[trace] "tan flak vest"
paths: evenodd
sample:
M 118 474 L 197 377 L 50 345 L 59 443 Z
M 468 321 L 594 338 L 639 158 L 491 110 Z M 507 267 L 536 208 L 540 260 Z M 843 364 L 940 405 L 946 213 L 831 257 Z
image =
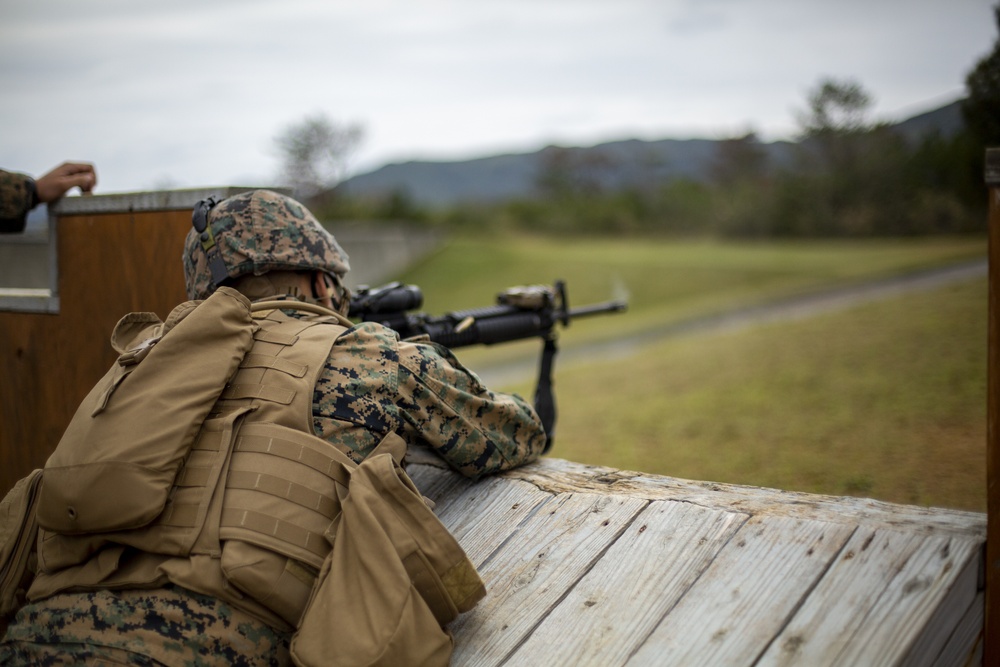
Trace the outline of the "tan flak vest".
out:
M 249 301 L 233 290 L 222 288 L 196 308 L 193 301 L 178 307 L 162 326 L 152 314 L 133 314 L 120 321 L 112 340 L 122 357 L 84 401 L 44 471 L 38 506 L 38 573 L 27 595 L 32 600 L 75 589 L 155 587 L 169 582 L 228 601 L 278 629 L 296 629 L 320 569 L 332 547 L 324 535 L 338 516 L 353 464 L 343 451 L 312 435 L 312 392 L 334 340 L 345 329 L 327 318 L 294 319 L 274 310 L 251 313 Z

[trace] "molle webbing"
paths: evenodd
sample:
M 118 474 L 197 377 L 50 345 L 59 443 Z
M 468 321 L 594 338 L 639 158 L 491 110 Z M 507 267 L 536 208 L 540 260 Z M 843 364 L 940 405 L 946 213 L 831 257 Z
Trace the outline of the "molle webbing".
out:
M 250 353 L 245 356 L 235 376 L 219 397 L 223 400 L 258 400 L 290 406 L 296 397 L 296 390 L 283 380 L 283 376 L 299 379 L 304 378 L 308 369 L 307 365 L 288 360 L 278 356 L 296 344 L 300 338 L 293 332 L 302 328 L 298 321 L 292 320 L 277 327 L 288 331 L 261 329 L 254 333 L 254 347 Z
M 220 456 L 224 459 L 229 442 L 231 438 L 234 415 L 223 418 L 207 419 L 191 449 L 189 456 L 174 482 L 174 488 L 171 500 L 166 509 L 155 521 L 154 526 L 170 526 L 176 528 L 196 529 L 204 517 L 211 494 L 206 487 L 217 483 L 222 463 Z
M 241 368 L 268 368 L 280 371 L 295 377 L 304 377 L 307 370 L 306 366 L 300 364 L 296 364 L 280 358 L 251 353 L 246 356 L 241 364 Z
M 253 347 L 243 359 L 237 372 L 223 392 L 215 409 L 222 411 L 241 405 L 253 405 L 255 412 L 246 419 L 251 422 L 275 422 L 310 435 L 313 431 L 312 402 L 313 388 L 318 380 L 335 339 L 345 328 L 324 320 L 290 318 L 277 310 L 253 312 L 253 318 L 261 326 L 254 334 Z
M 349 475 L 343 471 L 343 466 L 354 466 L 353 462 L 335 448 L 330 447 L 331 455 L 292 441 L 275 437 L 260 427 L 248 427 L 242 431 L 234 448 L 234 452 L 262 453 L 298 463 L 334 479 L 346 487 L 349 482 Z M 249 432 L 265 431 L 263 435 L 250 435 Z
M 273 330 L 261 329 L 255 333 L 254 338 L 257 341 L 276 344 L 284 346 L 290 346 L 295 344 L 298 340 L 298 335 L 283 333 Z M 299 321 L 295 320 L 291 320 L 285 323 L 286 326 L 292 326 L 297 329 L 299 328 Z
M 338 508 L 335 500 L 301 485 L 272 475 L 241 471 L 234 471 L 229 474 L 226 487 L 231 489 L 254 490 L 287 500 L 295 504 L 317 512 L 332 520 L 336 515 Z
M 295 392 L 278 387 L 259 384 L 231 384 L 222 392 L 222 399 L 257 399 L 264 400 L 285 405 L 290 405 L 295 397 Z
M 339 513 L 337 483 L 347 488 L 353 463 L 337 449 L 310 436 L 277 425 L 251 423 L 244 426 L 234 444 L 220 527 L 220 536 L 223 540 L 236 538 L 297 559 L 318 569 L 331 547 L 322 535 Z

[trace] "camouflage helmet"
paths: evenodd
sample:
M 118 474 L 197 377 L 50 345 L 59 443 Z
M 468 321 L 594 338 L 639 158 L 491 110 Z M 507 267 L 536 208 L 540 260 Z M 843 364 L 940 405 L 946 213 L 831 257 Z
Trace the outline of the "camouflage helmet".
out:
M 188 297 L 192 299 L 204 299 L 226 280 L 250 274 L 261 275 L 274 270 L 322 270 L 342 277 L 349 271 L 348 256 L 333 237 L 303 205 L 291 198 L 268 190 L 257 190 L 230 197 L 217 203 L 212 199 L 202 201 L 194 208 L 193 227 L 186 235 L 183 260 Z

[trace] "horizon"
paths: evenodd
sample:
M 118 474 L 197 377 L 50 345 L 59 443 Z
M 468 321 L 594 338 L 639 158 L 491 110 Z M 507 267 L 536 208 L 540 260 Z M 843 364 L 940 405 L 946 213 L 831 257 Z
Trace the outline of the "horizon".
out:
M 347 168 L 352 175 L 400 161 L 452 161 L 537 150 L 548 145 L 589 146 L 625 139 L 722 138 L 754 132 L 765 142 L 788 140 L 796 133 L 794 113 L 821 79 L 854 80 L 873 97 L 872 116 L 892 121 L 964 96 L 964 77 L 996 42 L 993 0 L 845 0 L 841 3 L 746 0 L 742 2 L 555 0 L 438 0 L 417 6 L 398 0 L 375 0 L 362 6 L 294 0 L 276 5 L 266 0 L 179 0 L 168 5 L 133 4 L 123 0 L 49 0 L 43 4 L 0 0 L 0 82 L 7 103 L 0 112 L 2 168 L 40 175 L 65 160 L 87 160 L 98 166 L 98 193 L 275 181 L 281 164 L 273 138 L 285 128 L 319 112 L 340 124 L 360 124 L 365 136 Z

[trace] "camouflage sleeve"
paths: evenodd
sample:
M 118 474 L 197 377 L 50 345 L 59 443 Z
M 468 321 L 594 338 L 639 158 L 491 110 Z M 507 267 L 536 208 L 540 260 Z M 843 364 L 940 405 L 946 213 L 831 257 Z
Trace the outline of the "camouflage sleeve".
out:
M 23 231 L 26 223 L 26 216 L 35 203 L 34 181 L 27 175 L 0 170 L 0 233 L 13 233 Z
M 400 381 L 398 389 L 400 396 L 399 411 L 404 437 L 429 446 L 442 456 L 450 465 L 468 477 L 475 478 L 513 468 L 537 459 L 543 451 L 546 439 L 543 427 L 533 408 L 520 396 L 489 391 L 474 373 L 464 368 L 449 349 L 436 344 L 420 344 L 401 342 L 399 346 Z
M 475 374 L 465 369 L 447 348 L 434 344 L 399 342 L 396 332 L 371 322 L 349 328 L 335 341 L 313 393 L 313 433 L 341 447 L 359 462 L 372 452 L 383 434 L 393 429 L 410 443 L 432 448 L 457 470 L 472 479 L 532 462 L 542 454 L 547 439 L 534 409 L 520 397 L 489 391 Z

